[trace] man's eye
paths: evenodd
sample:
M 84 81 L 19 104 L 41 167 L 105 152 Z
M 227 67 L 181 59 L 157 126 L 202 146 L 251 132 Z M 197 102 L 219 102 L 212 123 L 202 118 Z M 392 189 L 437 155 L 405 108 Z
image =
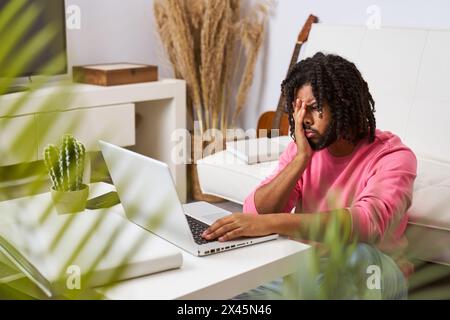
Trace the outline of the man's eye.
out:
M 316 111 L 320 110 L 319 109 L 318 105 L 314 105 L 310 108 L 313 110 Z

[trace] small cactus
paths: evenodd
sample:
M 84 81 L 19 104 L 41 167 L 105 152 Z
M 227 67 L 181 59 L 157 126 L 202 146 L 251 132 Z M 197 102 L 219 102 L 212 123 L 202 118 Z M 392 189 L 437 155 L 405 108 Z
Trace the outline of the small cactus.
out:
M 85 148 L 83 144 L 75 139 L 72 135 L 68 134 L 63 136 L 60 148 L 54 145 L 48 145 L 44 151 L 44 161 L 53 184 L 53 189 L 57 191 L 75 191 L 81 189 L 83 182 L 83 178 L 85 155 Z

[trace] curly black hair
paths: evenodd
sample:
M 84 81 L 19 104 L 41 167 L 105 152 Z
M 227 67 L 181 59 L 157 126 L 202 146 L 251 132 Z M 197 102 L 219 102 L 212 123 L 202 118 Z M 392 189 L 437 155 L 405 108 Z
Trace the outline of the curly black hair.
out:
M 289 115 L 290 135 L 295 141 L 295 124 L 293 115 L 294 111 L 293 105 L 298 89 L 305 85 L 311 85 L 313 94 L 317 101 L 319 112 L 322 112 L 324 101 L 330 106 L 332 117 L 332 130 L 327 132 L 326 140 L 332 135 L 347 140 L 354 144 L 363 138 L 368 137 L 369 143 L 374 141 L 376 125 L 375 114 L 375 103 L 371 95 L 367 84 L 355 64 L 337 55 L 318 53 L 299 62 L 290 70 L 286 78 L 281 85 L 286 104 L 286 111 Z

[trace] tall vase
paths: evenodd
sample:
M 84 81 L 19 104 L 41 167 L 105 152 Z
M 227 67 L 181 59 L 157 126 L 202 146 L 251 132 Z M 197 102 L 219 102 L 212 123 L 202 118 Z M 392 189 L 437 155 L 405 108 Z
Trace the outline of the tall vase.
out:
M 204 201 L 212 203 L 222 202 L 225 201 L 224 199 L 216 196 L 203 193 L 201 189 L 198 175 L 197 166 L 196 162 L 203 157 L 203 152 L 206 146 L 210 144 L 216 142 L 205 142 L 202 137 L 191 134 L 191 154 L 192 164 L 188 164 L 188 170 L 190 182 L 189 185 L 190 190 L 190 194 L 193 199 L 197 201 Z M 220 141 L 220 143 L 224 143 L 224 141 Z

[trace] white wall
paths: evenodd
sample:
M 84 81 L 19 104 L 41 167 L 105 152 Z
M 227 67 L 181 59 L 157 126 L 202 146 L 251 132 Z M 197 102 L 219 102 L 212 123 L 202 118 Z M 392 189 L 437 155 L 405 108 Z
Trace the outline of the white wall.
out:
M 153 0 L 66 0 L 66 6 L 77 5 L 81 12 L 81 28 L 77 30 L 67 30 L 67 36 L 69 65 L 117 62 L 133 62 L 159 65 L 160 77 L 171 77 L 170 69 L 167 64 L 154 26 L 153 9 Z
M 242 115 L 241 123 L 244 128 L 254 128 L 260 114 L 269 110 L 275 110 L 280 93 L 280 85 L 285 76 L 297 36 L 308 15 L 312 13 L 319 17 L 321 22 L 329 24 L 354 25 L 365 25 L 369 15 L 366 11 L 369 6 L 376 5 L 380 9 L 381 27 L 405 27 L 435 29 L 450 29 L 450 0 L 339 0 L 278 0 L 270 16 L 266 41 L 260 55 L 253 85 L 251 89 L 247 105 Z M 66 0 L 66 5 L 75 4 L 81 8 L 81 30 L 68 30 L 69 65 L 105 62 L 127 61 L 154 64 L 160 67 L 160 77 L 170 77 L 171 73 L 164 58 L 163 52 L 154 28 L 153 9 L 153 0 Z
M 242 116 L 243 126 L 247 128 L 256 126 L 257 119 L 264 111 L 275 110 L 280 94 L 280 85 L 286 74 L 297 36 L 307 17 L 311 13 L 319 17 L 320 22 L 329 24 L 352 25 L 365 25 L 369 15 L 365 12 L 370 5 L 377 5 L 380 9 L 381 27 L 406 27 L 436 29 L 450 29 L 450 1 L 440 0 L 419 1 L 403 0 L 343 0 L 339 1 L 331 0 L 280 0 L 270 19 L 265 50 L 260 58 L 259 69 L 254 84 L 247 108 Z

